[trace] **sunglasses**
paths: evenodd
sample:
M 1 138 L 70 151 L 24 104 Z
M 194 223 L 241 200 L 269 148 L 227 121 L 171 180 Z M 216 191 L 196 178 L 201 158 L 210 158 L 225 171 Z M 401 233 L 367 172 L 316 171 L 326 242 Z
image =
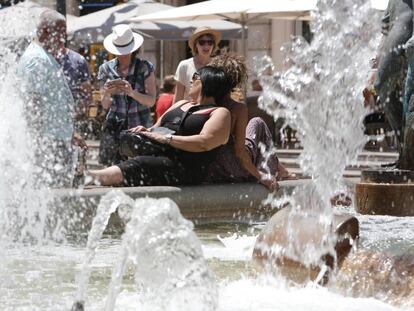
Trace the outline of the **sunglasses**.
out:
M 195 72 L 192 77 L 192 80 L 193 82 L 199 79 L 200 79 L 200 75 L 196 72 Z
M 203 46 L 207 44 L 207 45 L 212 46 L 215 44 L 215 41 L 210 39 L 211 40 L 206 40 L 200 39 L 199 41 L 198 39 L 198 44 L 201 46 Z

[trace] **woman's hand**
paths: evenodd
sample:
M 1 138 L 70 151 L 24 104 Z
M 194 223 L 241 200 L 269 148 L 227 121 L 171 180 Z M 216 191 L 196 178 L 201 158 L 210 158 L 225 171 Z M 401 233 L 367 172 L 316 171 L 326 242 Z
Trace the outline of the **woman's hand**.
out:
M 139 125 L 133 128 L 131 128 L 127 131 L 134 133 L 138 133 L 147 132 L 149 131 L 146 127 Z
M 73 133 L 71 141 L 72 145 L 74 145 L 80 147 L 82 149 L 87 150 L 88 148 L 88 147 L 85 141 L 81 136 L 81 135 L 77 133 Z
M 119 94 L 123 92 L 119 87 L 119 85 L 115 84 L 108 80 L 104 85 L 103 87 L 103 91 L 108 94 L 110 95 Z
M 139 133 L 151 139 L 152 140 L 162 144 L 167 144 L 168 142 L 168 141 L 165 135 L 159 133 L 147 131 Z
M 121 91 L 127 95 L 131 97 L 133 96 L 133 90 L 131 84 L 126 80 L 122 80 L 122 83 L 119 83 L 118 87 L 120 91 Z
M 269 190 L 274 191 L 278 190 L 279 186 L 279 185 L 275 177 L 268 174 L 267 174 L 260 172 L 261 177 L 260 178 L 259 182 L 268 188 Z

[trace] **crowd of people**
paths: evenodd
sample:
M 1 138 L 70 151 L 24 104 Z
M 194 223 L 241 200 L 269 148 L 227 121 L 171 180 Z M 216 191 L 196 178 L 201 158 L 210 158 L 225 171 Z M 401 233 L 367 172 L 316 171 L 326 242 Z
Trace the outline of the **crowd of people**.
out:
M 88 182 L 106 186 L 124 185 L 129 186 L 197 184 L 204 183 L 257 181 L 271 190 L 277 189 L 279 179 L 289 177 L 288 172 L 279 162 L 275 153 L 272 135 L 264 121 L 259 118 L 249 119 L 246 105 L 233 99 L 231 95 L 236 88 L 244 89 L 248 77 L 246 63 L 242 57 L 226 53 L 215 56 L 221 37 L 221 33 L 207 26 L 198 28 L 187 40 L 193 56 L 180 62 L 175 74 L 166 76 L 158 97 L 154 64 L 139 57 L 139 51 L 144 41 L 142 36 L 133 32 L 127 24 L 115 25 L 111 34 L 106 37 L 103 43 L 105 48 L 115 58 L 102 64 L 97 77 L 99 81 L 102 107 L 107 112 L 103 127 L 99 153 L 100 162 L 108 167 L 103 169 L 86 171 Z M 88 65 L 83 57 L 66 47 L 66 22 L 64 16 L 51 9 L 41 13 L 36 40 L 31 43 L 22 56 L 18 65 L 18 74 L 23 81 L 25 101 L 31 106 L 29 120 L 38 148 L 36 160 L 40 177 L 50 185 L 60 187 L 69 185 L 73 176 L 73 145 L 88 148 L 74 126 L 76 117 L 84 111 L 90 101 L 91 87 Z M 140 137 L 145 144 L 163 146 L 157 151 L 147 151 L 128 156 L 121 152 L 124 136 Z M 155 105 L 155 119 L 153 122 L 152 111 Z

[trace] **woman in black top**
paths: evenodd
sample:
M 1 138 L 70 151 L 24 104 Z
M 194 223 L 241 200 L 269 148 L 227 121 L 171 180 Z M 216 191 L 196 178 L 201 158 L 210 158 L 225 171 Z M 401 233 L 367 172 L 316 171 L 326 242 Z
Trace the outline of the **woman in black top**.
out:
M 163 144 L 171 145 L 171 151 L 163 155 L 151 156 L 139 156 L 114 166 L 102 170 L 90 171 L 90 175 L 98 183 L 105 186 L 114 185 L 142 186 L 147 185 L 161 185 L 194 184 L 202 182 L 207 172 L 207 168 L 213 159 L 216 149 L 227 142 L 230 132 L 230 112 L 225 108 L 216 106 L 217 102 L 229 92 L 230 86 L 223 71 L 208 66 L 201 69 L 199 75 L 194 76 L 191 92 L 201 92 L 198 102 L 180 101 L 171 107 L 157 122 L 153 127 L 148 129 L 142 126 L 137 126 L 131 130 Z M 164 135 L 150 130 L 161 125 L 177 132 L 173 135 Z M 180 126 L 179 125 L 182 117 L 187 110 L 189 112 Z

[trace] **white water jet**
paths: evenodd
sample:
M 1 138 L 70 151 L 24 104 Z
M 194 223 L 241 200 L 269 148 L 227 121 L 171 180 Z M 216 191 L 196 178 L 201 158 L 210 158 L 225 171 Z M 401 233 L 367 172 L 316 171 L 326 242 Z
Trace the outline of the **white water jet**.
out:
M 84 303 L 91 270 L 90 266 L 103 233 L 111 214 L 117 210 L 121 218 L 127 223 L 125 232 L 122 237 L 122 243 L 117 263 L 113 270 L 104 310 L 109 311 L 114 310 L 117 297 L 121 289 L 122 281 L 127 263 L 132 262 L 135 268 L 135 279 L 142 309 L 147 310 L 202 310 L 209 311 L 216 310 L 218 295 L 216 285 L 203 257 L 200 242 L 193 231 L 193 224 L 182 217 L 176 204 L 171 199 L 139 199 L 135 201 L 120 191 L 111 191 L 103 197 L 100 203 L 89 234 L 85 259 L 78 278 L 78 289 L 75 302 Z
M 2 99 L 0 106 L 0 115 L 4 117 L 0 126 L 0 167 L 7 177 L 0 180 L 0 240 L 16 238 L 13 232 L 18 234 L 18 239 L 25 240 L 33 237 L 39 240 L 44 236 L 44 226 L 48 196 L 40 197 L 33 191 L 36 181 L 32 178 L 30 138 L 25 130 L 27 126 L 23 117 L 24 112 L 23 103 L 16 95 L 14 80 L 9 78 L 7 68 L 13 67 L 16 62 L 16 56 L 11 53 L 6 57 L 0 53 L 0 95 Z M 68 310 L 67 301 L 73 297 L 71 263 L 78 262 L 79 245 L 68 246 L 69 251 L 63 252 L 61 247 L 49 245 L 44 249 L 35 248 L 1 252 L 0 275 L 3 281 L 0 287 L 0 304 L 3 310 Z M 279 286 L 275 283 L 268 286 L 254 280 L 248 279 L 229 283 L 220 287 L 220 301 L 219 310 L 320 310 L 393 310 L 395 309 L 374 299 L 355 299 L 337 295 L 318 287 L 305 288 L 299 289 Z M 127 301 L 117 309 L 128 310 L 137 309 L 141 306 L 158 305 L 162 302 L 151 301 L 158 298 L 153 293 L 140 297 L 140 304 L 135 304 L 137 300 L 129 300 L 121 292 L 121 298 Z M 381 243 L 383 239 L 381 232 L 376 223 L 369 228 L 376 233 L 372 243 Z M 113 265 L 113 252 L 103 252 L 105 266 Z M 99 297 L 91 303 L 91 310 L 102 310 Z M 154 250 L 150 249 L 145 253 L 150 252 L 144 263 L 151 264 L 150 260 L 157 257 Z M 400 239 L 401 231 L 389 233 L 390 238 Z M 302 206 L 309 204 L 307 194 L 303 194 Z M 15 266 L 2 266 L 7 261 L 16 261 Z M 159 231 L 152 238 L 169 236 Z M 409 226 L 412 222 L 401 222 L 401 227 Z M 151 281 L 151 270 L 144 274 Z M 105 277 L 105 270 L 100 267 L 99 273 Z M 194 310 L 200 310 L 197 305 L 188 305 Z M 19 210 L 16 218 L 10 217 L 16 215 L 8 213 Z M 20 180 L 26 181 L 27 185 L 20 186 Z M 244 258 L 244 246 L 239 256 Z M 390 228 L 384 223 L 383 229 Z M 98 291 L 103 286 L 99 282 Z M 148 281 L 142 280 L 137 282 L 145 283 Z M 407 244 L 412 240 L 410 235 Z M 153 208 L 158 208 L 158 202 Z M 35 287 L 33 283 L 41 285 Z M 94 236 L 98 235 L 99 229 Z M 0 50 L 4 47 L 0 45 Z M 361 68 L 361 73 L 365 71 Z M 315 204 L 319 204 L 317 199 Z M 146 269 L 144 265 L 141 269 Z
M 25 117 L 28 112 L 26 104 L 20 95 L 20 82 L 15 73 L 17 60 L 17 51 L 6 44 L 0 44 L 0 96 L 1 100 L 0 107 L 0 114 L 2 118 L 0 125 L 0 167 L 2 174 L 0 181 L 0 239 L 4 241 L 11 240 L 38 242 L 42 240 L 48 232 L 45 231 L 48 211 L 47 205 L 50 198 L 36 179 L 35 172 L 33 138 L 28 130 L 30 126 Z
M 107 226 L 111 214 L 115 212 L 119 206 L 123 205 L 134 206 L 134 201 L 128 196 L 118 190 L 111 191 L 102 198 L 97 208 L 96 215 L 93 220 L 91 229 L 88 235 L 88 239 L 86 247 L 86 254 L 79 274 L 77 278 L 77 286 L 78 288 L 76 296 L 76 301 L 83 302 L 85 301 L 85 296 L 87 292 L 87 288 L 91 272 L 91 263 L 95 257 L 99 242 L 101 240 L 103 233 Z
M 280 116 L 286 118 L 286 123 L 297 131 L 297 135 L 303 148 L 300 158 L 300 165 L 304 173 L 312 178 L 309 186 L 296 190 L 290 202 L 294 208 L 292 213 L 309 214 L 319 214 L 317 220 L 326 233 L 320 245 L 309 245 L 307 252 L 298 254 L 295 250 L 296 236 L 294 227 L 288 229 L 291 244 L 280 252 L 307 264 L 319 264 L 312 261 L 327 253 L 334 255 L 334 241 L 332 224 L 332 210 L 330 200 L 338 191 L 345 191 L 346 187 L 343 182 L 343 175 L 346 165 L 354 161 L 366 142 L 363 130 L 363 119 L 367 112 L 362 103 L 362 91 L 366 83 L 370 71 L 369 62 L 374 55 L 378 44 L 380 19 L 376 12 L 371 9 L 369 0 L 319 0 L 316 11 L 312 13 L 311 27 L 313 38 L 310 44 L 302 38 L 295 38 L 291 44 L 284 47 L 288 69 L 283 72 L 277 72 L 270 58 L 261 58 L 256 60 L 255 67 L 263 87 L 263 95 L 260 99 L 260 106 L 276 118 Z

